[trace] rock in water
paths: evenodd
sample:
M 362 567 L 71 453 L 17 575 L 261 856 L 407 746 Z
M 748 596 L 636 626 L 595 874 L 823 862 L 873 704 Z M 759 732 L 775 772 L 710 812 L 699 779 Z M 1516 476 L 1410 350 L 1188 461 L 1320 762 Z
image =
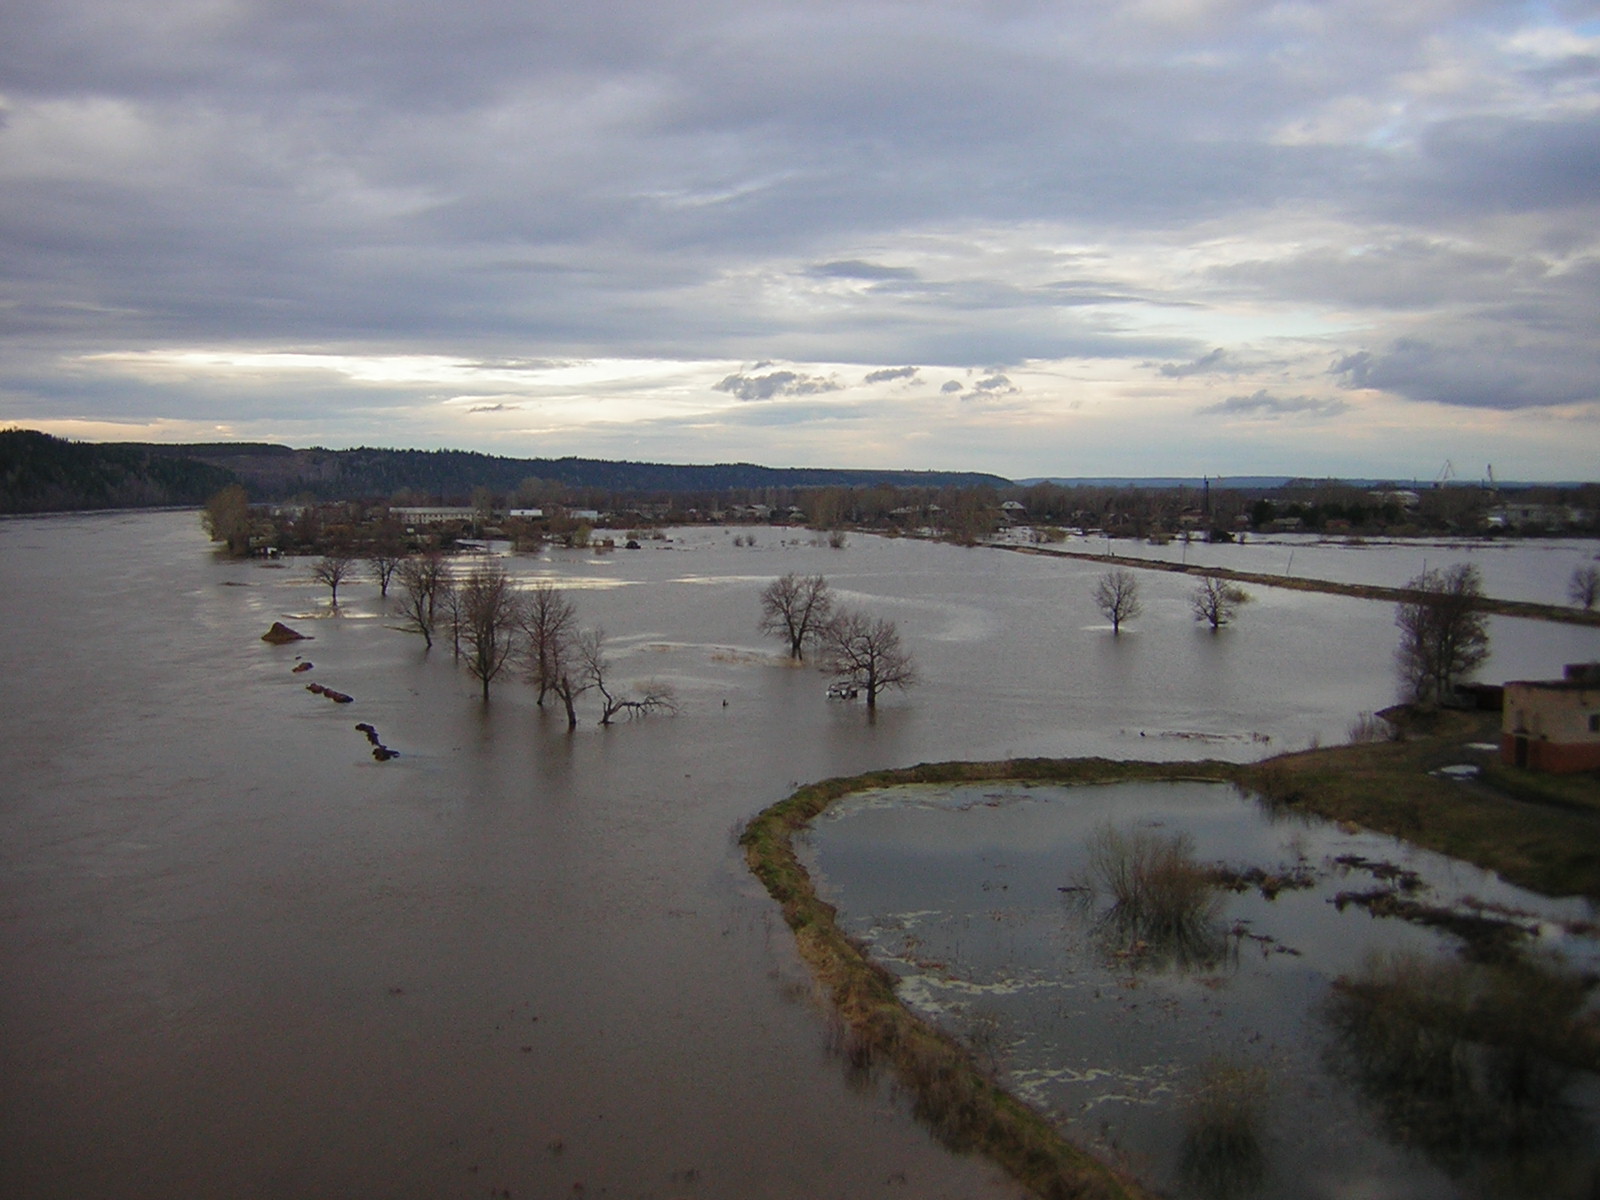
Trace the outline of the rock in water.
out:
M 274 622 L 268 632 L 262 636 L 262 640 L 274 644 L 284 644 L 300 640 L 307 640 L 306 636 L 294 630 L 280 622 Z

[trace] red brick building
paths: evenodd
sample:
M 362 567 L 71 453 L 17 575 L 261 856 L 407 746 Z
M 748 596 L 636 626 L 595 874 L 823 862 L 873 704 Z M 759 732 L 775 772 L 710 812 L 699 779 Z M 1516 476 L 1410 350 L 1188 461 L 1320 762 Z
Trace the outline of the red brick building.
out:
M 1505 684 L 1501 742 L 1502 761 L 1509 765 L 1556 773 L 1564 773 L 1600 770 L 1600 663 L 1568 665 L 1562 680 L 1509 682 Z

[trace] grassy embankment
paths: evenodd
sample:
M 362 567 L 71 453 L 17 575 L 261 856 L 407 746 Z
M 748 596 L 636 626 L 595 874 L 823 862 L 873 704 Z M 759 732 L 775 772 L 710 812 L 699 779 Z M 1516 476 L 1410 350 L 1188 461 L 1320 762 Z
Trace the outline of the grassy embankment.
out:
M 741 836 L 748 863 L 780 906 L 805 961 L 830 997 L 844 1032 L 844 1050 L 857 1067 L 888 1066 L 911 1098 L 915 1112 L 953 1149 L 984 1153 L 1036 1196 L 1051 1198 L 1136 1198 L 1148 1195 L 1140 1186 L 1066 1141 L 1044 1117 L 1004 1091 L 957 1040 L 918 1019 L 897 999 L 893 978 L 837 926 L 834 909 L 818 897 L 792 846 L 792 836 L 838 799 L 855 791 L 892 785 L 994 781 L 1077 783 L 1186 779 L 1230 781 L 1255 789 L 1275 806 L 1367 826 L 1490 868 L 1522 886 L 1553 894 L 1600 896 L 1600 786 L 1593 777 L 1555 781 L 1490 764 L 1483 782 L 1465 784 L 1429 775 L 1438 766 L 1470 760 L 1464 744 L 1493 740 L 1493 717 L 1449 712 L 1409 724 L 1403 741 L 1365 743 L 1286 755 L 1259 764 L 1119 762 L 1085 759 L 933 764 L 829 780 L 803 788 L 757 815 Z

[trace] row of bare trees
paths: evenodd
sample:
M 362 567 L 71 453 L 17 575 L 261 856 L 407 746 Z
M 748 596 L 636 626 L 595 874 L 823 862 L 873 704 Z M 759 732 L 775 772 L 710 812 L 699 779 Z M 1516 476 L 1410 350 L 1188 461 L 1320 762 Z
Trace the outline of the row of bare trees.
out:
M 1448 701 L 1457 684 L 1488 660 L 1489 646 L 1487 615 L 1481 608 L 1482 592 L 1480 572 L 1467 563 L 1448 568 L 1426 570 L 1406 585 L 1412 596 L 1397 607 L 1396 622 L 1402 636 L 1395 657 L 1402 687 L 1411 702 L 1428 708 Z M 1114 634 L 1119 633 L 1121 625 L 1142 613 L 1138 581 L 1132 572 L 1118 567 L 1099 578 L 1093 597 L 1099 609 L 1111 621 Z M 1214 632 L 1232 619 L 1239 605 L 1249 602 L 1249 594 L 1223 578 L 1205 577 L 1190 596 L 1195 619 L 1207 622 Z M 1600 589 L 1600 570 L 1575 570 L 1569 593 L 1575 603 L 1591 608 Z
M 861 612 L 836 607 L 832 591 L 824 576 L 787 574 L 771 582 L 761 593 L 760 631 L 784 642 L 794 660 L 803 660 L 807 649 L 817 649 L 824 669 L 848 689 L 864 696 L 869 711 L 875 711 L 878 698 L 887 689 L 905 689 L 916 683 L 916 670 L 911 656 L 902 644 L 895 623 L 885 618 L 875 618 Z
M 1138 580 L 1132 571 L 1117 567 L 1099 578 L 1094 593 L 1094 601 L 1103 615 L 1111 621 L 1114 635 L 1120 634 L 1122 624 L 1139 616 L 1143 611 Z M 1213 632 L 1232 621 L 1239 607 L 1251 601 L 1250 595 L 1235 584 L 1223 579 L 1208 576 L 1201 579 L 1190 597 L 1191 608 L 1197 620 L 1205 622 Z
M 577 700 L 591 691 L 601 698 L 600 724 L 610 724 L 619 716 L 676 711 L 674 694 L 667 685 L 648 683 L 629 691 L 620 690 L 612 680 L 602 629 L 580 629 L 576 609 L 559 589 L 545 582 L 522 590 L 497 562 L 478 563 L 463 579 L 456 578 L 443 554 L 430 553 L 402 559 L 394 572 L 398 590 L 394 610 L 410 629 L 421 634 L 431 649 L 437 634 L 448 631 L 456 655 L 480 684 L 484 700 L 488 700 L 491 683 L 509 668 L 521 666 L 538 693 L 537 702 L 542 707 L 552 695 L 561 702 L 570 728 L 578 723 Z

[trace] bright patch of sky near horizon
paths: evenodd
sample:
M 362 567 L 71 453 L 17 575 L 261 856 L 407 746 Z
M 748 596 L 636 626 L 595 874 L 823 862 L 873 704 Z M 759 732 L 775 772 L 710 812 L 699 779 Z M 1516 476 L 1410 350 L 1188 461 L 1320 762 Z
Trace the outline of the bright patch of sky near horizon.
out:
M 268 440 L 300 445 L 450 446 L 505 454 L 984 470 L 1008 476 L 1291 473 L 1430 478 L 1448 458 L 1468 477 L 1490 462 L 1499 478 L 1596 478 L 1600 419 L 1600 2 L 1155 0 L 1118 5 L 1000 0 L 838 3 L 488 0 L 465 9 L 413 0 L 394 8 L 347 2 L 17 0 L 0 54 L 0 422 L 96 440 Z

